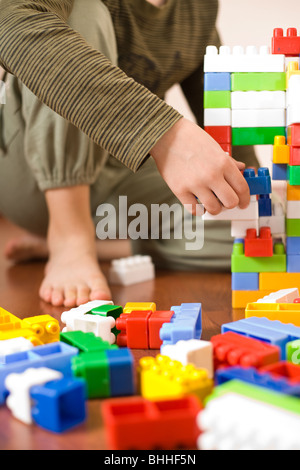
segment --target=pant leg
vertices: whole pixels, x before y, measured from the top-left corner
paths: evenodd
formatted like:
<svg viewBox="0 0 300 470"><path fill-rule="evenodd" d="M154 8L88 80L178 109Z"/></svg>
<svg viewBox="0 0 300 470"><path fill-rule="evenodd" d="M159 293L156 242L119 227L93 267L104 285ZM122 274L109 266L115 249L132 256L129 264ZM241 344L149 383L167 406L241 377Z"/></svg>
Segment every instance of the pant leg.
<svg viewBox="0 0 300 470"><path fill-rule="evenodd" d="M9 75L8 80L7 103L2 109L1 132L3 139L3 147L0 151L0 210L2 214L16 224L33 233L46 236L48 224L48 212L44 194L45 190L84 184L92 185L96 180L108 157L108 153L96 145L83 133L40 102L16 77ZM117 63L117 50L115 34L109 11L100 0L90 0L88 8L85 0L75 0L72 12L68 20L70 26L79 31L89 44L101 51L115 64Z"/></svg>

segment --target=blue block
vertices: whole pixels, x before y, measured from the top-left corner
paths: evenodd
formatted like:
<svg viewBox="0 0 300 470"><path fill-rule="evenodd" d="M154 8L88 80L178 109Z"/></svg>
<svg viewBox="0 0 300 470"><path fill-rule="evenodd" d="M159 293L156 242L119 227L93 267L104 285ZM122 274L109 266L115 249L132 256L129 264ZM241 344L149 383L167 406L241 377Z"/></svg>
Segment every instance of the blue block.
<svg viewBox="0 0 300 470"><path fill-rule="evenodd" d="M250 195L258 195L271 194L272 192L271 179L270 174L268 168L263 167L258 169L257 176L254 169L246 169L243 174L249 186L250 191Z"/></svg>
<svg viewBox="0 0 300 470"><path fill-rule="evenodd" d="M258 201L259 213L259 217L273 216L272 215L272 204L271 199L269 195L260 195Z"/></svg>
<svg viewBox="0 0 300 470"><path fill-rule="evenodd" d="M204 91L231 91L231 74L229 73L218 73L210 72L204 74Z"/></svg>
<svg viewBox="0 0 300 470"><path fill-rule="evenodd" d="M121 348L114 350L106 350L106 355L108 360L110 380L109 379L110 389L110 396L120 396L133 395L135 394L134 371L134 359L130 349L126 348Z"/></svg>
<svg viewBox="0 0 300 470"><path fill-rule="evenodd" d="M228 381L233 380L238 380L255 385L260 387L267 388L273 391L285 394L292 396L300 397L300 384L291 384L287 378L283 377L273 377L270 373L264 372L259 372L256 368L232 367L231 368L221 369L216 372L216 385L220 385Z"/></svg>
<svg viewBox="0 0 300 470"><path fill-rule="evenodd" d="M160 338L163 342L163 346L167 344L176 344L179 340L200 339L202 332L202 303L183 303L180 307L176 306L171 307L171 310L175 312L170 322L168 323L164 323L160 331Z"/></svg>
<svg viewBox="0 0 300 470"><path fill-rule="evenodd" d="M223 324L221 329L222 333L230 331L271 344L278 346L281 351L281 360L286 360L286 344L289 342L300 338L300 328L290 324L284 324L279 321L274 321L264 318L251 317L249 318L226 324Z"/></svg>
<svg viewBox="0 0 300 470"><path fill-rule="evenodd" d="M272 166L272 179L278 181L287 181L288 178L287 173L287 164L277 164L273 163Z"/></svg>
<svg viewBox="0 0 300 470"><path fill-rule="evenodd" d="M28 368L36 368L45 367L59 371L64 375L72 376L71 362L71 358L78 354L80 350L62 342L56 342L35 347L30 350L16 353L5 356L4 362L0 364L0 404L4 403L8 393L4 385L5 379L10 373L20 373L24 371Z"/></svg>
<svg viewBox="0 0 300 470"><path fill-rule="evenodd" d="M292 255L287 255L287 272L294 273L300 273L300 255L298 254L290 254Z"/></svg>
<svg viewBox="0 0 300 470"><path fill-rule="evenodd" d="M65 377L59 380L48 382L46 384L33 386L30 391L30 395L34 403L32 410L32 417L35 423L43 428L56 433L61 433L80 424L86 420L86 405L85 380L78 378Z"/></svg>
<svg viewBox="0 0 300 470"><path fill-rule="evenodd" d="M286 237L286 251L287 255L300 255L300 237Z"/></svg>
<svg viewBox="0 0 300 470"><path fill-rule="evenodd" d="M235 291L245 291L249 290L252 291L259 290L259 273L238 273L234 272L233 274L232 272L232 290Z"/></svg>

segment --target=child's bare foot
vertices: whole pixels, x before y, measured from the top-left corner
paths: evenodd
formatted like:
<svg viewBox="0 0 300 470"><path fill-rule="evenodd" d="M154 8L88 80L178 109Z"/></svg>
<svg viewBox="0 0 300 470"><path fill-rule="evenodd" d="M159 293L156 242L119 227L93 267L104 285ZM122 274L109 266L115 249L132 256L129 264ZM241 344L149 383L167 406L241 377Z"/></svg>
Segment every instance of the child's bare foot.
<svg viewBox="0 0 300 470"><path fill-rule="evenodd" d="M4 250L4 256L8 259L17 263L35 260L47 259L49 254L47 243L46 239L41 237L36 236L29 233L10 240L7 244Z"/></svg>
<svg viewBox="0 0 300 470"><path fill-rule="evenodd" d="M40 289L40 297L45 301L55 306L75 307L92 300L111 300L111 294L108 285L99 265L96 252L95 245L89 246L84 243L81 245L70 240L64 244L51 251L49 260L46 266L45 276Z"/></svg>

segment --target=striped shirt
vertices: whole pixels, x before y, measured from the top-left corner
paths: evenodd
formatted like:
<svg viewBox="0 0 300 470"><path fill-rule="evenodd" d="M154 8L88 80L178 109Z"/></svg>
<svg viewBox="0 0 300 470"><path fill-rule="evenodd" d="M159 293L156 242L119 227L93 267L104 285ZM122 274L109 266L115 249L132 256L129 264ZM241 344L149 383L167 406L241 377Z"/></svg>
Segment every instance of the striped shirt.
<svg viewBox="0 0 300 470"><path fill-rule="evenodd" d="M217 0L170 0L160 9L144 0L103 0L111 15L115 30L119 57L119 67L115 66L102 54L90 46L79 33L69 28L67 21L75 0L0 0L0 66L18 78L44 103L89 136L94 141L135 172L148 156L152 146L183 116L163 100L166 91L176 83L180 83L195 115L201 125L203 109L203 61L206 45L218 42L215 24L217 9Z"/></svg>

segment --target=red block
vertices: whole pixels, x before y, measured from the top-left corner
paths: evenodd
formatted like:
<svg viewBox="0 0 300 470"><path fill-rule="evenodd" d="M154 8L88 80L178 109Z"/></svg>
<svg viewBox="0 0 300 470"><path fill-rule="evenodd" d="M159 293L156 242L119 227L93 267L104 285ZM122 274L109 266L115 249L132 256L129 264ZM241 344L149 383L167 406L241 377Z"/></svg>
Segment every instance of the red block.
<svg viewBox="0 0 300 470"><path fill-rule="evenodd" d="M291 385L300 384L300 366L286 361L282 361L277 363L266 366L260 369L260 372L266 372L270 374L276 378L284 378L288 380Z"/></svg>
<svg viewBox="0 0 300 470"><path fill-rule="evenodd" d="M214 364L215 371L222 367L239 366L260 368L273 363L279 362L280 358L280 351L278 347L255 339L246 337L233 332L226 332L226 333L215 336L210 339L213 346Z"/></svg>
<svg viewBox="0 0 300 470"><path fill-rule="evenodd" d="M259 237L257 237L256 229L248 229L247 234L244 241L245 251L245 256L250 257L269 257L273 256L273 241L271 233L271 229L268 227L261 227Z"/></svg>
<svg viewBox="0 0 300 470"><path fill-rule="evenodd" d="M202 407L196 396L191 395L183 398L169 400L151 401L147 400L142 397L137 397L118 399L112 399L104 401L101 406L106 433L107 445L107 450L151 450L158 449L167 450L179 448L196 449L196 443L200 432L196 423L196 418Z"/></svg>
<svg viewBox="0 0 300 470"><path fill-rule="evenodd" d="M117 345L121 347L127 347L133 349L160 349L162 342L160 339L159 334L160 329L164 323L169 323L174 313L173 311L158 311L154 312L150 311L134 311L129 314L121 314L119 318L116 321L116 327L120 332L117 337Z"/></svg>
<svg viewBox="0 0 300 470"><path fill-rule="evenodd" d="M164 323L169 323L174 314L174 311L157 311L152 313L152 314L148 320L149 342L149 349L160 349L162 342L160 338L159 333L161 328Z"/></svg>
<svg viewBox="0 0 300 470"><path fill-rule="evenodd" d="M300 124L293 124L287 127L287 144L293 147L300 147Z"/></svg>
<svg viewBox="0 0 300 470"><path fill-rule="evenodd" d="M284 36L282 28L275 28L273 32L272 45L272 54L283 54L291 57L296 56L300 54L300 36L297 36L297 28L291 28L287 29L287 34L288 35Z"/></svg>
<svg viewBox="0 0 300 470"><path fill-rule="evenodd" d="M231 144L232 140L232 137L231 126L207 126L203 128L210 136L220 144Z"/></svg>
<svg viewBox="0 0 300 470"><path fill-rule="evenodd" d="M292 166L300 166L300 147L290 147L290 163L288 163Z"/></svg>

